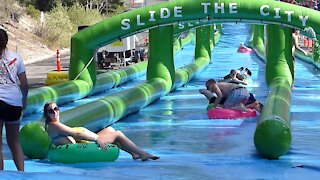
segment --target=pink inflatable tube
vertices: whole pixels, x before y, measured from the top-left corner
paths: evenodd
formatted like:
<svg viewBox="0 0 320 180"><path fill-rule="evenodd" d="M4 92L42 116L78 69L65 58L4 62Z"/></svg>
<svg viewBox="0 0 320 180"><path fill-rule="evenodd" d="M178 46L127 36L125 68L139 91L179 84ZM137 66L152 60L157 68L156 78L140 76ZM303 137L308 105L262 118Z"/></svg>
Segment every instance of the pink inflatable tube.
<svg viewBox="0 0 320 180"><path fill-rule="evenodd" d="M252 51L252 49L251 48L239 47L237 51L237 52L242 53L251 53Z"/></svg>
<svg viewBox="0 0 320 180"><path fill-rule="evenodd" d="M251 109L250 111L246 112L229 109L219 108L214 108L216 109L212 109L208 110L208 115L209 119L237 119L248 118L255 117L257 115L256 111Z"/></svg>

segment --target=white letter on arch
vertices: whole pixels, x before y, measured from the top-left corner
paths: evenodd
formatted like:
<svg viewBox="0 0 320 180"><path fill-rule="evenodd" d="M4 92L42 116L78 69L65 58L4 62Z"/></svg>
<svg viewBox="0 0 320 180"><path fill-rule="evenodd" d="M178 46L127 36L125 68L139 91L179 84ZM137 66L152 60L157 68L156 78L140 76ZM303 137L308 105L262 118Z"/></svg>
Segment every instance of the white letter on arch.
<svg viewBox="0 0 320 180"><path fill-rule="evenodd" d="M204 7L203 8L205 14L208 13L208 6L212 5L210 4L212 3L202 3L200 4Z"/></svg>
<svg viewBox="0 0 320 180"><path fill-rule="evenodd" d="M279 8L274 8L275 12L275 14L274 18L279 18L277 19L281 18L280 14L280 10L282 9Z"/></svg>
<svg viewBox="0 0 320 180"><path fill-rule="evenodd" d="M161 8L160 11L160 18L162 19L170 17L170 10L167 8ZM166 16L165 14L166 11Z"/></svg>
<svg viewBox="0 0 320 180"><path fill-rule="evenodd" d="M122 30L126 30L130 29L130 19L123 19L121 22L121 26L122 24L121 28Z"/></svg>
<svg viewBox="0 0 320 180"><path fill-rule="evenodd" d="M236 14L237 12L237 3L230 3L229 6L229 13L232 14Z"/></svg>
<svg viewBox="0 0 320 180"><path fill-rule="evenodd" d="M174 10L174 17L182 17L182 13L181 15L182 11L182 6L178 6L176 7L175 5Z"/></svg>
<svg viewBox="0 0 320 180"><path fill-rule="evenodd" d="M141 15L137 15L137 25L142 26L146 25L144 24L146 23L142 23L141 20Z"/></svg>
<svg viewBox="0 0 320 180"><path fill-rule="evenodd" d="M155 21L155 17L154 14L155 16L155 11L149 11L150 17L149 22L151 22Z"/></svg>
<svg viewBox="0 0 320 180"><path fill-rule="evenodd" d="M302 25L302 26L306 26L306 22L309 17L310 16L299 16L300 21L301 19Z"/></svg>
<svg viewBox="0 0 320 180"><path fill-rule="evenodd" d="M178 24L179 26L178 25L179 29L183 29L185 27L183 23L180 23Z"/></svg>
<svg viewBox="0 0 320 180"><path fill-rule="evenodd" d="M260 14L263 16L268 16L269 14L269 12L264 12L264 8L265 9L269 10L269 6L268 5L264 5L260 7Z"/></svg>
<svg viewBox="0 0 320 180"><path fill-rule="evenodd" d="M221 14L224 14L224 3L221 3L221 6L218 5L218 3L215 3L215 14L217 14L219 9L221 10Z"/></svg>
<svg viewBox="0 0 320 180"><path fill-rule="evenodd" d="M288 15L288 22L291 22L291 15L294 14L294 11L284 11L284 13Z"/></svg>

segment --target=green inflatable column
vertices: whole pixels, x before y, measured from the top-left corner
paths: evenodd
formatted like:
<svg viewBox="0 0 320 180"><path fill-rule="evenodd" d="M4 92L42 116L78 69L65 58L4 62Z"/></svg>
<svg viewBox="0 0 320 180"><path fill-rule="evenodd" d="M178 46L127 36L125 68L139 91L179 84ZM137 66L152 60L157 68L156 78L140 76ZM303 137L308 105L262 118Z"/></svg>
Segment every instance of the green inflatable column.
<svg viewBox="0 0 320 180"><path fill-rule="evenodd" d="M222 35L223 33L222 24L217 24L216 27L216 29L218 29L220 34Z"/></svg>
<svg viewBox="0 0 320 180"><path fill-rule="evenodd" d="M213 46L214 48L217 43L216 38L216 34L214 33L218 33L222 34L223 33L221 32L217 29L217 25L215 23L213 26L213 35L212 40ZM222 31L222 29L220 30Z"/></svg>
<svg viewBox="0 0 320 180"><path fill-rule="evenodd" d="M269 94L267 99L261 116L258 122L254 135L254 143L259 154L264 157L270 159L276 159L285 154L289 150L291 142L290 119L291 90L289 82L285 79L280 77L281 78L275 78L269 86L270 88Z"/></svg>
<svg viewBox="0 0 320 180"><path fill-rule="evenodd" d="M203 57L209 60L210 62L211 56L210 40L211 39L207 37L210 37L210 30L212 30L212 28L208 26L203 26L205 27L200 27L196 29L196 40L195 55L195 59L200 58L198 57Z"/></svg>
<svg viewBox="0 0 320 180"><path fill-rule="evenodd" d="M277 25L267 25L267 32L266 55L266 81L268 86L275 77L282 77L286 79L291 85L293 80L292 70L292 29L286 27L282 27Z"/></svg>
<svg viewBox="0 0 320 180"><path fill-rule="evenodd" d="M85 39L90 35L90 33L86 33L91 29L87 30L83 30L83 31L78 33L72 37L71 42L71 52L70 65L68 74L69 76L69 80L73 80L79 75L78 79L86 81L90 86L90 90L92 89L96 82L96 77L97 73L96 68L96 64L95 60L94 60L90 62L90 60L93 56L93 50L88 47L88 46ZM78 51L76 52L73 51Z"/></svg>
<svg viewBox="0 0 320 180"><path fill-rule="evenodd" d="M253 25L252 30L252 46L256 51L257 54L260 58L265 59L265 53L264 36L264 25Z"/></svg>
<svg viewBox="0 0 320 180"><path fill-rule="evenodd" d="M248 45L249 47L253 47L254 32L254 26L256 25L252 24L251 23L249 32L250 36L250 39L248 41Z"/></svg>
<svg viewBox="0 0 320 180"><path fill-rule="evenodd" d="M180 51L182 47L182 43L180 35L176 35L174 38L173 43L174 41L173 48L173 52L175 53L179 51L179 49Z"/></svg>
<svg viewBox="0 0 320 180"><path fill-rule="evenodd" d="M173 57L173 27L174 26L170 25L169 26L165 26L152 29L149 32L149 57L147 71L147 80L150 80L154 78L161 78L165 79L168 84L167 85L167 91L168 93L171 89L173 85L175 76L175 71Z"/></svg>
<svg viewBox="0 0 320 180"><path fill-rule="evenodd" d="M210 44L210 50L212 50L213 49L215 44L214 41L214 26L209 26L210 32L209 30Z"/></svg>
<svg viewBox="0 0 320 180"><path fill-rule="evenodd" d="M267 25L266 66L266 80L270 89L268 97L261 116L258 122L254 137L254 143L259 154L264 157L271 159L276 159L285 154L289 150L291 142L290 119L291 92L292 76L289 66L287 62L287 58L291 59L291 47L292 43L291 34L292 30L288 28L282 27L275 25Z"/></svg>

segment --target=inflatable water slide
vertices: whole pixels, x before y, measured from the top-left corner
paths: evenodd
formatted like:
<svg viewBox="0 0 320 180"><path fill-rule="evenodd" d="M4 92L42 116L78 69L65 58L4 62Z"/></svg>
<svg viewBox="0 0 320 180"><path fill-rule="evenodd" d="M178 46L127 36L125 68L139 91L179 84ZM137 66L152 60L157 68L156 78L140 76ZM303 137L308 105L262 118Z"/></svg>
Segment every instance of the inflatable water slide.
<svg viewBox="0 0 320 180"><path fill-rule="evenodd" d="M43 104L47 101L56 100L59 104L85 97L91 93L107 87L112 87L123 79L130 78L126 73L139 72L143 68L134 66L127 71L122 69L123 74L115 74L105 75L100 82L97 77L96 65L92 59L94 50L100 46L111 43L117 40L145 30L149 28L149 58L148 63L140 66L147 66L146 75L146 82L133 88L72 109L61 114L62 123L72 126L84 126L94 131L102 128L117 121L127 115L137 111L188 82L210 63L211 51L219 36L214 34L214 24L220 24L226 22L240 22L256 24L253 26L252 47L259 56L266 60L266 81L270 89L269 94L255 132L254 141L257 150L263 157L275 159L283 155L289 150L291 142L290 120L291 86L294 78L291 45L291 35L294 29L302 29L310 27L314 30L314 38L319 39L320 27L319 12L299 6L271 0L253 2L244 0L213 0L209 1L203 0L196 1L189 0L171 1L127 12L96 24L79 32L72 37L69 76L69 82L45 88L40 88L28 96L28 103L31 107L29 111L33 112L42 108ZM175 33L174 24L183 25L196 22L201 25L196 28L195 59L193 63L176 70L173 62L173 37ZM265 45L265 37L268 43Z"/></svg>

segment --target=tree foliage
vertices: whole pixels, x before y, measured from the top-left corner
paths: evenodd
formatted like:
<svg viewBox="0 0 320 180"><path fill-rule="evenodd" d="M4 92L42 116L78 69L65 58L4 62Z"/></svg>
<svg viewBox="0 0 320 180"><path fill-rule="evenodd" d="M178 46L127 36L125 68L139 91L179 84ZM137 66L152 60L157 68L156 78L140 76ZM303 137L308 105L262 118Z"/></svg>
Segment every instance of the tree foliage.
<svg viewBox="0 0 320 180"><path fill-rule="evenodd" d="M123 6L124 4L123 0L62 0L64 1L58 0L20 0L18 1L26 6L31 5L35 7L37 9L41 11L46 11L44 12L50 11L54 8L56 4L62 4L62 5L67 7L71 7L76 4L82 5L87 10L93 10L93 9L97 10L102 14L108 15L113 14L117 12L123 12L123 10L125 10Z"/></svg>
<svg viewBox="0 0 320 180"><path fill-rule="evenodd" d="M15 15L17 11L13 8L12 4L17 4L18 1L25 7L27 13L33 18L38 20L40 16L40 11L44 11L45 17L45 22L36 24L33 30L34 34L40 37L43 43L51 46L69 47L70 45L71 36L77 32L78 26L87 25L89 26L101 21L107 17L122 13L125 9L123 6L123 0L1 0L0 3L4 4L4 6L0 6L0 15L2 22L7 16L10 21L10 15Z"/></svg>
<svg viewBox="0 0 320 180"><path fill-rule="evenodd" d="M20 15L20 11L21 9L17 4L15 0L0 0L0 21L4 21L3 22L11 20L18 21Z"/></svg>

